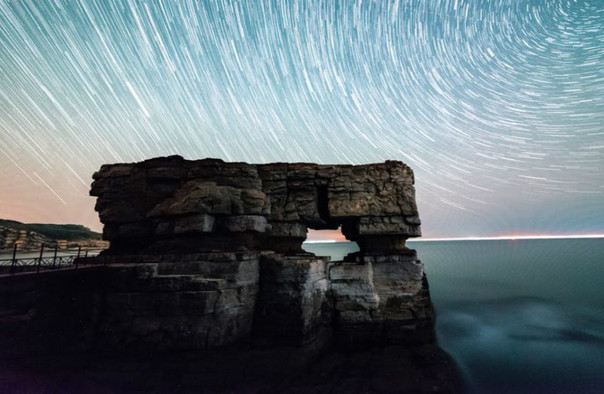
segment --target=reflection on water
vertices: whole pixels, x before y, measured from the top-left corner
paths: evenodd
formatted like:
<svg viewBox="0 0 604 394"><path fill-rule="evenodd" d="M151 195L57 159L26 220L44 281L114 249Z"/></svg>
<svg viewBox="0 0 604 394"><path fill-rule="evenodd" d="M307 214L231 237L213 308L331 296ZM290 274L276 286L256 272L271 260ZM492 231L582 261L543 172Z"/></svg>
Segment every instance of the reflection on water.
<svg viewBox="0 0 604 394"><path fill-rule="evenodd" d="M486 301L478 303L471 301L455 303L439 310L437 326L441 345L455 357L468 382L468 392L514 392L559 391L574 392L601 391L604 355L603 320L543 299L524 297Z"/></svg>
<svg viewBox="0 0 604 394"><path fill-rule="evenodd" d="M428 274L433 302L437 311L437 332L440 345L453 356L464 376L467 391L472 393L567 392L604 392L604 266L604 239L586 239L562 240L547 240L424 242L410 242L411 247L416 248ZM344 243L305 245L305 249L314 253L339 257L351 251L354 246Z"/></svg>

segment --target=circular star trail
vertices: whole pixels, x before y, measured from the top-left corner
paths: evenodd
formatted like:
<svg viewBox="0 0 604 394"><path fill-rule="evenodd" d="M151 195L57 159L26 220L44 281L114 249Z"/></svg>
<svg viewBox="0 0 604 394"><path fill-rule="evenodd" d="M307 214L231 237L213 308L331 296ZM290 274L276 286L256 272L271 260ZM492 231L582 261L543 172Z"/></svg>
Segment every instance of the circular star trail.
<svg viewBox="0 0 604 394"><path fill-rule="evenodd" d="M160 155L179 154L190 159L209 157L248 162L305 161L324 163L364 163L395 159L404 161L416 171L418 199L426 236L496 235L514 232L604 232L604 1L520 0L494 1L430 0L420 1L142 1L0 0L0 216L21 220L82 223L98 228L93 199L87 196L91 174L103 163L136 161Z"/></svg>

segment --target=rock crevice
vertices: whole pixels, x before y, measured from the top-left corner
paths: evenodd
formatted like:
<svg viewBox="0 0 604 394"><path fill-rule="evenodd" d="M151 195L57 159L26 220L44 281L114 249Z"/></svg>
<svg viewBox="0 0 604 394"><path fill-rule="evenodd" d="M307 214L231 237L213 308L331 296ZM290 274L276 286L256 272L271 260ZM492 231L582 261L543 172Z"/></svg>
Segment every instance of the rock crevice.
<svg viewBox="0 0 604 394"><path fill-rule="evenodd" d="M309 163L278 163L264 164L230 163L215 159L188 161L176 155L129 164L104 165L95 175L90 195L97 196L96 209L104 226L103 237L111 243L101 258L122 266L108 280L117 290L110 297L108 320L104 330L107 340L118 346L147 346L147 338L163 348L189 348L218 346L251 338L275 344L326 346L330 341L349 347L371 344L430 343L434 341L432 308L422 263L404 243L408 238L422 235L415 197L413 170L400 161L361 165L321 165ZM336 229L340 227L345 238L358 243L360 250L337 262L304 252L302 246L308 229ZM133 281L123 281L134 268L150 273ZM238 253L236 268L228 255ZM198 256L189 262L179 261L186 256Z"/></svg>

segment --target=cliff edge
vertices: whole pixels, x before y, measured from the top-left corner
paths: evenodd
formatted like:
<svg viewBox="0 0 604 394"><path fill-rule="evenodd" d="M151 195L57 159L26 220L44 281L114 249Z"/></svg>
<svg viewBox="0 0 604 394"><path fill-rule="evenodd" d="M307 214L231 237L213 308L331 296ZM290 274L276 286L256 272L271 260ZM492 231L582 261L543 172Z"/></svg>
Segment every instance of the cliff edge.
<svg viewBox="0 0 604 394"><path fill-rule="evenodd" d="M415 200L414 175L409 167L399 161L362 165L321 165L306 163L279 163L265 164L229 163L214 159L190 161L175 156L148 160L140 163L108 165L95 174L90 195L97 196L96 208L104 226L103 237L112 243L103 256L116 264L132 262L154 264L141 285L178 280L182 289L172 283L174 297L199 285L208 305L224 305L223 309L202 311L201 316L211 312L213 319L193 324L189 319L199 319L199 312L183 313L183 320L173 323L172 330L180 333L174 340L177 348L208 347L230 343L253 335L274 342L297 344L314 342L328 337L348 346L366 344L429 343L433 341L433 312L423 266L414 252L405 246L406 238L420 236L420 221ZM308 229L336 229L341 226L344 237L359 244L360 251L337 262L304 252L301 247ZM161 318L156 309L154 316L142 323L146 330ZM168 346L166 324L161 324L161 346ZM133 344L146 341L140 336L127 342ZM143 328L129 326L134 334ZM171 305L165 313L172 313L176 305ZM185 342L182 331L191 335ZM231 265L233 271L223 273ZM232 303L226 295L232 293ZM138 289L135 283L127 285Z"/></svg>
<svg viewBox="0 0 604 394"><path fill-rule="evenodd" d="M180 372L153 386L176 385L171 391L204 389L210 392L456 392L455 370L448 356L436 346L433 309L424 268L414 251L405 246L407 238L421 236L412 169L398 161L361 165L320 165L308 163L247 164L211 159L191 161L173 155L137 163L104 165L95 175L90 194L97 197L96 209L104 226L103 237L111 245L97 257L80 259L81 266L98 268L43 281L37 289L38 298L45 300L28 326L38 335L43 327L55 347L81 354L107 354L113 368L129 369L129 360L146 367L147 376L138 383L151 382L167 368ZM301 247L308 229L338 229L361 249L339 261L305 252ZM101 363L87 369L107 370ZM60 338L47 332L62 332Z"/></svg>

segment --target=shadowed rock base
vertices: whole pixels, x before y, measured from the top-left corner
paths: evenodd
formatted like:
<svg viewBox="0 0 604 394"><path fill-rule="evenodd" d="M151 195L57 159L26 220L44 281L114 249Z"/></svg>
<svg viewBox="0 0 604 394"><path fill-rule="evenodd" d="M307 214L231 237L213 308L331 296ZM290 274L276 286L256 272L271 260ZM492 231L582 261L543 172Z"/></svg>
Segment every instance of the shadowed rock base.
<svg viewBox="0 0 604 394"><path fill-rule="evenodd" d="M128 164L105 165L95 174L91 194L98 197L96 207L111 247L98 257L79 260L81 264L97 266L97 271L78 272L54 277L45 275L31 283L27 278L0 285L9 319L0 318L0 341L7 371L15 371L17 391L28 391L29 382L41 381L55 391L266 392L454 392L454 371L448 358L435 344L434 315L424 268L414 251L405 247L406 238L421 235L411 168L395 161L357 166L276 163L259 165L208 160L188 161L178 156ZM358 243L360 250L337 262L301 250L308 229L334 229L340 227L347 239Z"/></svg>
<svg viewBox="0 0 604 394"><path fill-rule="evenodd" d="M118 393L139 393L144 392L167 393L460 393L454 365L448 356L435 345L425 345L416 347L390 346L349 353L331 351L317 358L299 348L285 348L259 350L222 348L195 352L141 356L110 356L88 355L19 359L14 358L0 360L0 392Z"/></svg>

